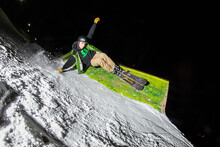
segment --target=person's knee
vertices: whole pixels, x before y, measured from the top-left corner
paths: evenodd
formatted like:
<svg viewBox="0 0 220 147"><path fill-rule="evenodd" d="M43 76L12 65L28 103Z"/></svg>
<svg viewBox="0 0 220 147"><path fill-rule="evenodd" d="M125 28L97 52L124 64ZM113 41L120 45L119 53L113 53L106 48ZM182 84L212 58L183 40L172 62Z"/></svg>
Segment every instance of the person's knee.
<svg viewBox="0 0 220 147"><path fill-rule="evenodd" d="M103 61L103 59L102 58L98 58L97 61L97 63L101 64Z"/></svg>
<svg viewBox="0 0 220 147"><path fill-rule="evenodd" d="M107 57L107 54L103 53L102 52L100 57L103 58Z"/></svg>
<svg viewBox="0 0 220 147"><path fill-rule="evenodd" d="M94 61L93 59L91 63L92 65L93 66L102 66L103 62L102 58L96 58Z"/></svg>

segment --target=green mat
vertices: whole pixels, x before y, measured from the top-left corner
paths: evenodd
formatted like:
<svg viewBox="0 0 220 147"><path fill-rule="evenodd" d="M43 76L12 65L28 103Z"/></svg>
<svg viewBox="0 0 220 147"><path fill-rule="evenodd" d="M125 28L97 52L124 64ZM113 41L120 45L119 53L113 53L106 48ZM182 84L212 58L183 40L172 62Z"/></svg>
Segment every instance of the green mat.
<svg viewBox="0 0 220 147"><path fill-rule="evenodd" d="M95 68L91 67L84 73L87 75L92 79L98 80L97 81L113 91L123 95L127 97L131 98L144 103L147 103L152 106L160 112L164 113L165 111L166 104L168 91L169 85L169 81L165 80L149 74L142 72L124 66L120 66L125 70L128 70L133 74L137 76L141 77L148 80L147 81L151 84L144 86L144 87L143 91L138 91L134 89L134 88L117 76L111 73L106 72L106 71L101 68Z"/></svg>
<svg viewBox="0 0 220 147"><path fill-rule="evenodd" d="M142 91L138 91L134 89L134 88L117 76L111 73L106 72L104 69L100 68L89 67L85 73L87 75L92 79L96 80L100 83L104 85L111 90L118 93L130 98L141 102L146 103L152 106L160 112L164 114L165 110L167 99L169 85L169 81L165 80L149 74L130 68L123 66L121 66L124 70L129 71L133 74L139 77L141 77L147 80L150 84L145 86L143 90ZM67 61L72 52L70 50L70 52L60 57L64 60L62 61ZM101 52L99 49L89 44L86 47L86 48L100 52Z"/></svg>

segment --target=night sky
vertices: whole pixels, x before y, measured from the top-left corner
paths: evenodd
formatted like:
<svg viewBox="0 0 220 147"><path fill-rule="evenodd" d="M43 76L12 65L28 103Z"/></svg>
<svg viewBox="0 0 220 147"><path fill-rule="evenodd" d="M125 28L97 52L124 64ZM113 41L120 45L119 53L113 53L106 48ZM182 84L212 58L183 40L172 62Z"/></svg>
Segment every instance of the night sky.
<svg viewBox="0 0 220 147"><path fill-rule="evenodd" d="M59 0L1 0L0 5L16 27L23 30L37 43L56 56L61 53L65 53L71 50L72 43L76 40L79 35L87 35L90 28L93 23L94 18L100 17L101 21L98 24L91 43L109 55L116 62L166 79L170 81L170 85L166 110L166 114L169 118L185 135L195 146L220 145L220 135L218 130L220 122L218 117L219 99L218 93L219 73L218 57L219 47L219 36L220 0L211 1L177 0L160 1L156 0L152 1L126 1L122 2L114 1L89 1L79 0L75 1Z"/></svg>

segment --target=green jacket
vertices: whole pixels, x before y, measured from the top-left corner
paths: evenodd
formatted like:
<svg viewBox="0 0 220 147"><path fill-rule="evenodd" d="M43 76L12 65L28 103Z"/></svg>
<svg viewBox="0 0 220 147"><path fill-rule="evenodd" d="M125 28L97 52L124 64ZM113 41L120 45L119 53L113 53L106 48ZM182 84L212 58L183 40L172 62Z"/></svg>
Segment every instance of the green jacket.
<svg viewBox="0 0 220 147"><path fill-rule="evenodd" d="M84 73L83 66L83 64L77 51L76 54L73 54L73 50L70 51L70 52L62 56L61 57L64 62L66 62L72 54L73 58L74 57L76 62L72 65L72 68L76 67L78 69L78 73L80 74ZM87 49L92 50L90 51L95 51L101 53L102 53L102 51L92 45L88 44L84 47ZM73 45L75 43L74 41Z"/></svg>

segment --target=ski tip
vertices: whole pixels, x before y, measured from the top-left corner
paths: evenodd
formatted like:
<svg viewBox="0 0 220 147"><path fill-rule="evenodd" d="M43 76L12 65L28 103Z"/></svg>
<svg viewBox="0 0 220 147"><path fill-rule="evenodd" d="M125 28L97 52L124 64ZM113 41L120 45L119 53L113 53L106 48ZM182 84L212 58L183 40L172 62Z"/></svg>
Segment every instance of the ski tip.
<svg viewBox="0 0 220 147"><path fill-rule="evenodd" d="M147 86L151 84L150 83L147 79L146 82L147 83L143 86Z"/></svg>

